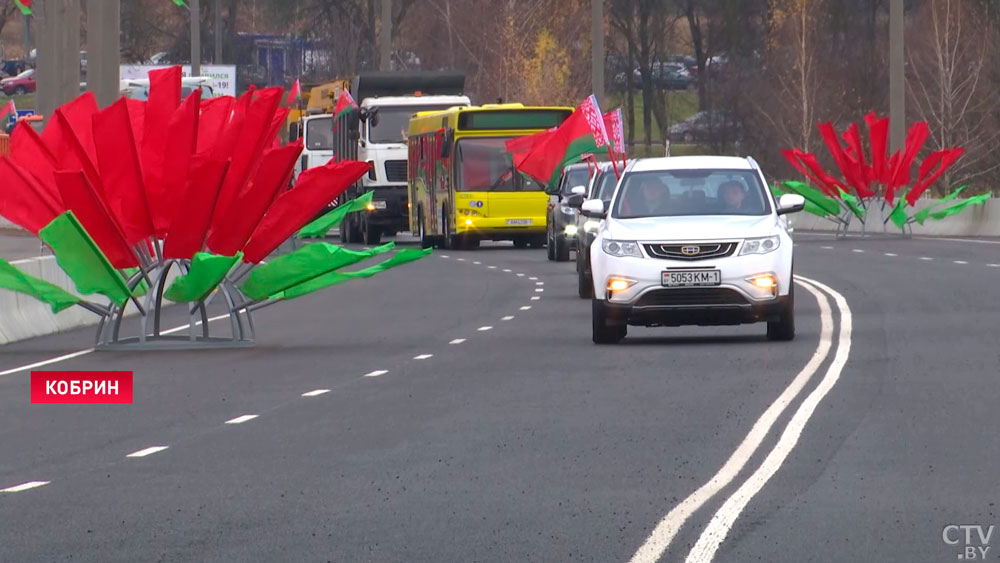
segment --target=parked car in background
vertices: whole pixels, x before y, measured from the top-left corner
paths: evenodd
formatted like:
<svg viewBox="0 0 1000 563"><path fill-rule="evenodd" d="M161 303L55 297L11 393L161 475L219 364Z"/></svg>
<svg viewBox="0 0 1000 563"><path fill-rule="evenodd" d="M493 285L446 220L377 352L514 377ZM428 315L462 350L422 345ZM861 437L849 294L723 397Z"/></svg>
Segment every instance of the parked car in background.
<svg viewBox="0 0 1000 563"><path fill-rule="evenodd" d="M120 94L128 98L142 100L147 100L149 93L150 83L149 79L131 79L121 81L120 86ZM214 97L214 91L210 84L211 79L207 77L183 77L182 82L181 94L182 99L187 97L193 91L200 88L202 91L202 99L206 99Z"/></svg>
<svg viewBox="0 0 1000 563"><path fill-rule="evenodd" d="M27 63L22 60L5 60L0 65L0 78L6 78L15 76L23 72L28 69Z"/></svg>
<svg viewBox="0 0 1000 563"><path fill-rule="evenodd" d="M650 69L652 82L655 88L670 90L685 90L693 87L696 81L695 77L684 64L677 62L657 62L652 64ZM632 86L638 88L642 86L642 77L639 69L634 69L632 73ZM613 85L619 89L624 88L625 72L620 72L613 78Z"/></svg>
<svg viewBox="0 0 1000 563"><path fill-rule="evenodd" d="M742 128L738 121L724 112L716 110L699 111L686 119L669 127L668 135L671 142L695 143L700 142L714 142L737 141L742 135Z"/></svg>
<svg viewBox="0 0 1000 563"><path fill-rule="evenodd" d="M35 69L28 69L15 76L0 80L0 89L2 89L3 93L9 96L14 95L22 95L28 93L35 92L36 88L35 75Z"/></svg>

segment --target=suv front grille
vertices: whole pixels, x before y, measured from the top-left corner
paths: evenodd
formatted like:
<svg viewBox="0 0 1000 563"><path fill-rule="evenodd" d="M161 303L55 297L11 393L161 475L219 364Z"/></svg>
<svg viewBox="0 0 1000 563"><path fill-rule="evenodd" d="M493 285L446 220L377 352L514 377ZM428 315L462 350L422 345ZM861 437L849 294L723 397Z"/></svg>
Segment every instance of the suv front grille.
<svg viewBox="0 0 1000 563"><path fill-rule="evenodd" d="M407 182L407 160L390 160L385 162L385 169L387 181L392 182Z"/></svg>
<svg viewBox="0 0 1000 563"><path fill-rule="evenodd" d="M661 244L649 243L643 245L648 255L654 258L688 261L693 261L725 257L733 254L738 244L737 242L722 242L720 243L681 243Z"/></svg>
<svg viewBox="0 0 1000 563"><path fill-rule="evenodd" d="M658 289L646 293L636 302L635 307L654 306L691 306L714 305L747 305L748 301L738 292L732 289L724 288L672 288L670 289Z"/></svg>

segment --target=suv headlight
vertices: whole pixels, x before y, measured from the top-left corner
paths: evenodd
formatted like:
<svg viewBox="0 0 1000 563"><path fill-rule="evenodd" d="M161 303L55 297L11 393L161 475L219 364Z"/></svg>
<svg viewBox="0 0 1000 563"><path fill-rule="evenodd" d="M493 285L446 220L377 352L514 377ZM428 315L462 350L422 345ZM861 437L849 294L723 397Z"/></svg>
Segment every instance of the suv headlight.
<svg viewBox="0 0 1000 563"><path fill-rule="evenodd" d="M776 250L780 245L780 241L779 236L776 235L767 237L746 239L740 252L740 255L757 254L765 254Z"/></svg>
<svg viewBox="0 0 1000 563"><path fill-rule="evenodd" d="M560 211L565 215L573 215L576 213L576 209L572 207L564 205L560 205Z"/></svg>
<svg viewBox="0 0 1000 563"><path fill-rule="evenodd" d="M602 241L602 247L605 253L618 257L637 257L641 258L642 256L638 243L634 241L622 241L607 239Z"/></svg>

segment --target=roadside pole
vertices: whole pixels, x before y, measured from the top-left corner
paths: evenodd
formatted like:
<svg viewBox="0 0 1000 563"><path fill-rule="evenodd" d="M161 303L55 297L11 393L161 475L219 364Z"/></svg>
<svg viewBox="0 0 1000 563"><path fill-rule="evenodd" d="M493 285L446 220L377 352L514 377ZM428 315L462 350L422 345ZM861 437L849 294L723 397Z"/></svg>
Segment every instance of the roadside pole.
<svg viewBox="0 0 1000 563"><path fill-rule="evenodd" d="M200 0L189 0L190 28L191 40L190 38L191 54L191 76L201 76L201 49L200 38Z"/></svg>

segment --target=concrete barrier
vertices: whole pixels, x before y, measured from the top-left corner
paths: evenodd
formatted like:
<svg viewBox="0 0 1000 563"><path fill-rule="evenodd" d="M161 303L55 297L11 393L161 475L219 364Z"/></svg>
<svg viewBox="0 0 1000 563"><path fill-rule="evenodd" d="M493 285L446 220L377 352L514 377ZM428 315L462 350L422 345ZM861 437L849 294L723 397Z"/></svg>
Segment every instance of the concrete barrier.
<svg viewBox="0 0 1000 563"><path fill-rule="evenodd" d="M60 332L84 326L96 325L99 320L97 315L77 306L68 308L55 315L49 306L26 295L0 289L0 345L26 339ZM10 262L25 273L45 280L59 286L75 295L79 295L72 281L58 265L54 257L50 255ZM126 309L126 316L134 315L138 312L133 305L129 304ZM176 278L176 271L172 269L167 281L168 285ZM90 296L91 300L106 301L98 296Z"/></svg>
<svg viewBox="0 0 1000 563"><path fill-rule="evenodd" d="M912 223L913 234L919 236L963 236L1000 237L1000 198L991 198L982 204L968 207L959 214L939 220L929 219L923 225ZM880 201L876 201L868 212L867 222L863 229L861 222L856 218L852 221L848 233L861 235L862 231L872 234L900 234L900 229L890 222L884 223L891 209L887 205L883 213ZM837 224L809 213L801 212L792 216L792 224L797 231L818 231L833 232L837 230ZM919 200L914 208L907 208L908 215L912 216L916 211L936 204L937 200L927 198Z"/></svg>

